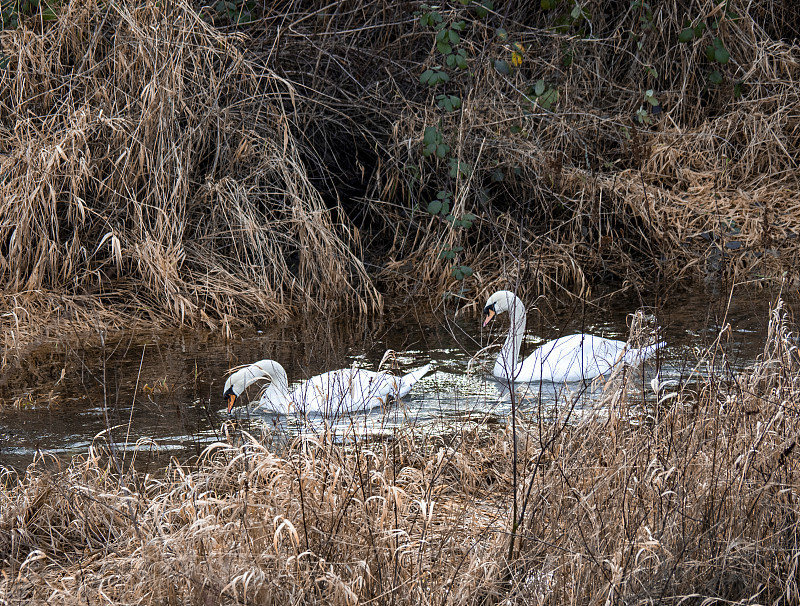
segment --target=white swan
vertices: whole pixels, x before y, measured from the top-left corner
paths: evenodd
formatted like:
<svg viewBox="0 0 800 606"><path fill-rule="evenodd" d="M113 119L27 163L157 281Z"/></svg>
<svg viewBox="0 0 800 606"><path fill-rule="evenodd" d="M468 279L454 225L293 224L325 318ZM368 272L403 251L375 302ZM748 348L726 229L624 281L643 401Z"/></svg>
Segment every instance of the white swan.
<svg viewBox="0 0 800 606"><path fill-rule="evenodd" d="M313 377L296 388L290 393L285 369L277 362L270 360L262 360L232 373L225 382L224 391L229 414L236 400L250 384L269 377L270 383L261 396L258 408L286 415L291 409L303 415L310 413L319 413L327 417L337 418L341 415L357 411L369 410L405 396L417 381L430 371L431 365L426 365L403 376L396 376L387 371L375 372L359 368L350 368L331 371Z"/></svg>
<svg viewBox="0 0 800 606"><path fill-rule="evenodd" d="M627 343L588 334L577 334L566 336L544 343L520 363L517 362L526 324L527 314L523 303L512 291L497 291L490 296L484 308L484 327L498 314L508 311L511 322L508 335L499 353L492 374L499 378L516 382L529 382L550 381L559 383L593 379L598 376L608 374L619 361L637 366L666 343L661 342L638 349L628 347Z"/></svg>

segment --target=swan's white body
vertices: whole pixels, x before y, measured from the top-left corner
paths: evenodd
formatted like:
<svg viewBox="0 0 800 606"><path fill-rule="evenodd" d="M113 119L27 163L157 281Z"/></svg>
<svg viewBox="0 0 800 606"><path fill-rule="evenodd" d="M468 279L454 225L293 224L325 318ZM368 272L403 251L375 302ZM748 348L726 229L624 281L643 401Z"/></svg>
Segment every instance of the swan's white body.
<svg viewBox="0 0 800 606"><path fill-rule="evenodd" d="M515 382L533 382L550 381L558 383L590 380L598 376L610 373L615 366L622 362L632 365L638 365L665 344L661 342L638 349L628 347L627 343L583 333L566 336L544 343L520 363L518 363L519 353L526 326L527 315L523 302L511 291L498 291L489 298L484 309L484 327L497 314L507 311L511 321L509 332L494 365L493 376Z"/></svg>
<svg viewBox="0 0 800 606"><path fill-rule="evenodd" d="M293 411L303 415L314 413L333 418L353 412L368 410L385 405L392 399L398 399L408 394L414 384L432 369L430 363L404 376L396 376L386 371L375 372L359 368L350 368L331 371L313 377L289 392L286 371L280 364L271 360L262 360L235 372L226 380L224 395L229 399L228 408L229 413L236 399L248 386L258 380L269 378L270 383L262 394L257 408L283 414Z"/></svg>

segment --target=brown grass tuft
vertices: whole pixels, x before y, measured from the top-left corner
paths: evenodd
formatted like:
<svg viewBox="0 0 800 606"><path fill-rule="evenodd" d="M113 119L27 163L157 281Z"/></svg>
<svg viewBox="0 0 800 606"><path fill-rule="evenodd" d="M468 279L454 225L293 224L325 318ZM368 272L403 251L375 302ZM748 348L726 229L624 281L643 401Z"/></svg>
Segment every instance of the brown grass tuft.
<svg viewBox="0 0 800 606"><path fill-rule="evenodd" d="M798 530L798 356L785 309L779 303L773 311L763 356L746 372L727 367L725 351L717 345L700 355L695 372L680 385L643 386L635 375L620 372L607 383L604 398L593 411L580 408L567 396L555 411L518 412L516 433L467 423L447 436L424 436L410 426L387 441L366 441L347 434L332 442L327 435L299 437L280 450L270 450L258 439L229 427L230 441L213 445L193 464L173 462L160 477L141 475L132 469L119 476L100 438L88 453L63 468L41 458L19 477L7 470L0 475L0 597L4 602L115 603L272 603L564 604L724 602L734 604L794 602L797 596Z"/></svg>

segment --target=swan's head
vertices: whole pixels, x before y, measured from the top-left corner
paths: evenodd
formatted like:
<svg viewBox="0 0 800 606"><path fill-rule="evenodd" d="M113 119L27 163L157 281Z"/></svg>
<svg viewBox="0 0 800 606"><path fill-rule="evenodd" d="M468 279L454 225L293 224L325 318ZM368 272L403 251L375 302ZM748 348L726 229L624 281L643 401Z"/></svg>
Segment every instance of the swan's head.
<svg viewBox="0 0 800 606"><path fill-rule="evenodd" d="M505 290L495 292L490 296L485 305L483 312L483 327L486 327L491 320L497 315L508 311L519 300L513 292Z"/></svg>
<svg viewBox="0 0 800 606"><path fill-rule="evenodd" d="M225 383L223 395L226 401L228 413L230 413L237 399L245 390L248 386L257 381L266 378L271 379L271 385L276 387L282 393L288 392L288 383L285 371L281 365L271 360L263 360L237 370L228 377Z"/></svg>

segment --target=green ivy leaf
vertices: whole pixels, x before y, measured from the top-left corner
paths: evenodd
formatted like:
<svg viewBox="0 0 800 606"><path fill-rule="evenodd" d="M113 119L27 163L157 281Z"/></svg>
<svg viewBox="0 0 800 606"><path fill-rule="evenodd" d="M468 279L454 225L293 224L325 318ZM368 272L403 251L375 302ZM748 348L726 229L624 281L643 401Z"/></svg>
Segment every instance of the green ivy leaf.
<svg viewBox="0 0 800 606"><path fill-rule="evenodd" d="M511 69L509 65L506 61L500 59L494 60L494 67L497 72L504 75L510 75Z"/></svg>
<svg viewBox="0 0 800 606"><path fill-rule="evenodd" d="M430 214L435 215L439 214L442 208L442 202L439 200L432 200L428 205L427 209Z"/></svg>
<svg viewBox="0 0 800 606"><path fill-rule="evenodd" d="M424 131L423 142L426 144L436 144L440 138L440 135L438 131L435 127L425 127Z"/></svg>

